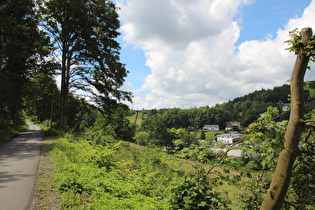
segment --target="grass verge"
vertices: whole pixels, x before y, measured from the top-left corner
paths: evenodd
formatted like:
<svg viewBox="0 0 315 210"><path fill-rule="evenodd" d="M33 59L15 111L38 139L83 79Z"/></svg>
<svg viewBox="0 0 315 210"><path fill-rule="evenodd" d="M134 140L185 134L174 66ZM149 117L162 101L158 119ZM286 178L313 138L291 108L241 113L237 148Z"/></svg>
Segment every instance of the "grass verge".
<svg viewBox="0 0 315 210"><path fill-rule="evenodd" d="M53 209L58 209L59 204L58 201L58 191L53 176L53 171L51 162L51 155L50 157L49 153L51 150L51 143L55 141L57 139L47 138L42 141L41 154L37 177L37 181L33 198L32 209L40 210L44 209L55 210Z"/></svg>

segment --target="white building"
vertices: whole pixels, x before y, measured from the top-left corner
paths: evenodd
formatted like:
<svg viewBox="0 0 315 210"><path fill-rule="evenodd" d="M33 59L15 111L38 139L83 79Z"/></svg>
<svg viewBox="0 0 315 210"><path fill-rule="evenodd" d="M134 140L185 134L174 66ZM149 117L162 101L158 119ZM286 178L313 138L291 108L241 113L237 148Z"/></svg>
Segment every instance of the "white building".
<svg viewBox="0 0 315 210"><path fill-rule="evenodd" d="M207 125L203 127L203 130L206 131L219 131L219 125Z"/></svg>
<svg viewBox="0 0 315 210"><path fill-rule="evenodd" d="M238 133L223 133L225 134L221 134L217 135L217 141L220 142L221 142L226 145L230 145L234 143L235 141L240 139L240 134Z"/></svg>
<svg viewBox="0 0 315 210"><path fill-rule="evenodd" d="M283 103L282 110L284 112L289 110L290 103Z"/></svg>

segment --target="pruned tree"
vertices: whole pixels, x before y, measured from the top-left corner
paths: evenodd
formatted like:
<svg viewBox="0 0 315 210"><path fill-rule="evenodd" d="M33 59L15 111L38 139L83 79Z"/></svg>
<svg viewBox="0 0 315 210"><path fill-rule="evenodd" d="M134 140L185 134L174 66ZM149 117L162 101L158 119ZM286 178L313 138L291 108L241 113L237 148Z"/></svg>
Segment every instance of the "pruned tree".
<svg viewBox="0 0 315 210"><path fill-rule="evenodd" d="M305 108L303 91L304 79L305 74L310 59L311 57L313 61L314 55L315 38L312 34L312 28L303 28L299 34L295 31L291 32L292 39L287 42L293 46L288 49L295 52L297 56L291 78L291 111L287 129L285 134L283 147L280 152L276 169L271 184L262 204L261 209L280 209L285 201L285 197L289 187L295 160L300 153L299 146L301 135L306 126L314 127L315 126L313 121L308 121L304 119L304 112ZM314 124L309 125L306 123L312 123Z"/></svg>
<svg viewBox="0 0 315 210"><path fill-rule="evenodd" d="M128 72L120 61L119 54L120 47L116 39L120 34L118 31L120 24L115 4L111 1L105 0L51 0L47 1L42 1L40 5L40 10L43 17L45 27L54 39L54 44L58 47L58 51L61 58L61 93L60 116L60 128L65 130L67 126L68 104L69 90L72 88L80 89L91 94L90 98L100 107L109 109L118 102L123 100L127 100L131 101L131 93L120 90L121 87Z"/></svg>

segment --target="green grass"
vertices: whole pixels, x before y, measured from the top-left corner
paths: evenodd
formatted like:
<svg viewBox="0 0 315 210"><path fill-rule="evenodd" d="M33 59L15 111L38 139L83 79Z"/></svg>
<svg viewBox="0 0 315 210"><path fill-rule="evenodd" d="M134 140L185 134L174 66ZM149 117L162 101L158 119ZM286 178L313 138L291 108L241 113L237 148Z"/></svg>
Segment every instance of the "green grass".
<svg viewBox="0 0 315 210"><path fill-rule="evenodd" d="M140 111L138 115L138 116L137 120L136 125L140 126L143 120L143 118L146 116L143 114L144 113ZM131 116L127 118L131 121L129 122L133 124L135 123L136 116L136 113L135 113Z"/></svg>
<svg viewBox="0 0 315 210"><path fill-rule="evenodd" d="M35 188L33 200L34 200L36 205L36 209L57 209L59 200L61 200L57 198L59 194L58 193L57 187L53 177L53 171L52 166L50 161L51 159L50 153L51 149L51 144L58 139L45 137L42 141L41 153L40 162L38 169L38 175L37 182Z"/></svg>
<svg viewBox="0 0 315 210"><path fill-rule="evenodd" d="M55 185L57 189L56 192L59 196L59 208L85 209L85 208L98 209L106 208L111 209L170 209L170 203L168 199L172 193L169 189L176 187L181 181L186 172L191 173L195 170L196 163L192 161L177 158L162 152L158 149L148 148L128 142L123 142L117 145L99 146L92 145L88 142L83 140L74 140L60 139L52 143L53 150L49 153L52 157ZM214 189L222 195L228 197L232 200L237 201L238 194L242 191L236 187L225 184ZM207 138L212 138L215 132L206 132ZM220 165L213 170L224 173ZM240 171L231 171L230 175L238 175ZM211 179L218 177L218 174L210 174ZM208 169L211 165L204 165ZM51 185L50 181L47 185Z"/></svg>
<svg viewBox="0 0 315 210"><path fill-rule="evenodd" d="M73 208L75 209L87 207L87 203L90 208L95 209L105 208L116 209L169 209L168 194L168 187L176 174L174 171L174 164L171 164L169 159L166 154L156 149L144 148L143 151L127 144L118 144L115 146L104 147L100 146L92 146L89 142L85 141L73 142L65 139L61 139L53 143L53 149L51 153L55 179L61 195L60 208Z"/></svg>
<svg viewBox="0 0 315 210"><path fill-rule="evenodd" d="M212 140L214 139L214 135L217 133L224 133L224 131L203 131L205 132L206 140ZM202 131L197 131L197 139L200 139L200 136Z"/></svg>

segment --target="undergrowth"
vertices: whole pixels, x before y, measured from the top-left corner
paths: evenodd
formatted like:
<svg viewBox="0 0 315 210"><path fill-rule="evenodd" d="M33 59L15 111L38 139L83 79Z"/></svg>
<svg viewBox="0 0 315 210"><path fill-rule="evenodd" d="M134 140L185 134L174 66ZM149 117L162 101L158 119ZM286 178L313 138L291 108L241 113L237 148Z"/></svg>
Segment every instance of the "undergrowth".
<svg viewBox="0 0 315 210"><path fill-rule="evenodd" d="M24 132L27 131L28 127L25 123L16 127L12 126L9 126L5 128L4 129L0 128L0 144L4 143Z"/></svg>
<svg viewBox="0 0 315 210"><path fill-rule="evenodd" d="M227 202L220 193L216 192L214 187L204 173L198 171L195 173L184 173L181 169L181 161L161 151L160 149L132 146L128 143L122 142L105 145L95 145L93 142L85 140L74 140L60 139L52 144L53 150L51 151L54 176L60 196L60 209L180 209L227 209Z"/></svg>
<svg viewBox="0 0 315 210"><path fill-rule="evenodd" d="M174 165L169 157L165 154L161 155L159 151L155 149L147 149L142 152L132 149L129 145L120 143L109 146L91 145L89 141L82 140L78 142L62 139L53 143L52 158L53 166L58 187L61 194L61 208L71 208L108 209L170 209L171 205L168 198L171 185L177 177L174 171Z"/></svg>

